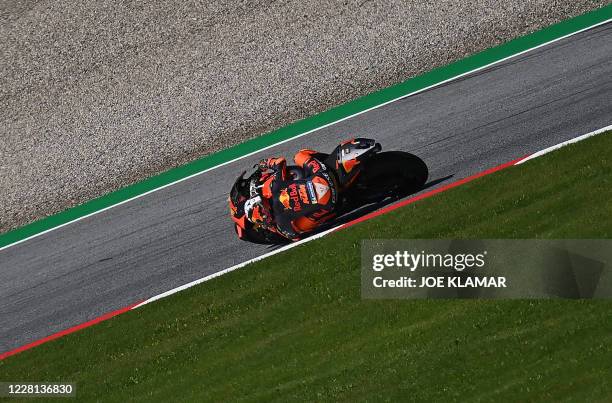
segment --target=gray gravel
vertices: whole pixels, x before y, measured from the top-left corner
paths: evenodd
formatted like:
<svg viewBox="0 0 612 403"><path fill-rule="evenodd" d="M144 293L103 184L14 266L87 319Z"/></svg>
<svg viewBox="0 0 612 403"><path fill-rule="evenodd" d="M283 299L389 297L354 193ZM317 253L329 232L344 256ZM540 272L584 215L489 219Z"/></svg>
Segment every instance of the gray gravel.
<svg viewBox="0 0 612 403"><path fill-rule="evenodd" d="M609 3L601 0L544 0L499 2L479 0L421 2L401 1L302 1L112 2L96 1L2 2L0 11L0 231L4 231L64 209L146 177L336 105L507 40Z"/></svg>

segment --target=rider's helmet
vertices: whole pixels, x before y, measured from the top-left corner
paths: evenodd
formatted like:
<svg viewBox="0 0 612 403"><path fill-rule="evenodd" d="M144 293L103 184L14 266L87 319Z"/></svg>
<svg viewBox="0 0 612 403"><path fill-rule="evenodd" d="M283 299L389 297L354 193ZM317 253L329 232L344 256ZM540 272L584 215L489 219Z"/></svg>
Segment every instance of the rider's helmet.
<svg viewBox="0 0 612 403"><path fill-rule="evenodd" d="M244 176L246 172L243 172L236 180L232 188L228 199L231 217L235 224L234 228L240 239L246 239L246 234L262 225L269 226L272 220L272 216L268 207L268 202L259 195L260 181L262 176L260 171L257 171L245 180Z"/></svg>
<svg viewBox="0 0 612 403"><path fill-rule="evenodd" d="M260 196L256 196L247 200L244 205L244 209L247 220L253 224L260 225L266 222L268 217L268 213Z"/></svg>

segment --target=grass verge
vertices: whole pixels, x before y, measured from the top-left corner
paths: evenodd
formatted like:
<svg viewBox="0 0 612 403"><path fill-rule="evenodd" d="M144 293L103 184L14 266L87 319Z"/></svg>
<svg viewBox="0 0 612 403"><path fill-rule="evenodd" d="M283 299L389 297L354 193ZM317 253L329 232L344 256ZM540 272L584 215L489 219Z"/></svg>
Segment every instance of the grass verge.
<svg viewBox="0 0 612 403"><path fill-rule="evenodd" d="M612 234L612 136L609 132L524 164L481 179L283 253L122 316L0 361L0 381L76 381L79 400L147 401L153 399L212 401L229 400L461 400L474 401L509 400L541 400L608 401L612 396L612 302L551 300L495 301L438 300L424 301L366 301L360 299L359 246L363 238L610 238Z"/></svg>

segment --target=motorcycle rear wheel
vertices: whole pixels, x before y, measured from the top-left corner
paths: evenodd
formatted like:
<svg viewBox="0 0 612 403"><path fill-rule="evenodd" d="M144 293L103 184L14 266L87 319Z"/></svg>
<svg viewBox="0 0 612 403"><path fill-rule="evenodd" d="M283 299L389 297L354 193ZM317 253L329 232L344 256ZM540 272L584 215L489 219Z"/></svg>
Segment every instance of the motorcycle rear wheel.
<svg viewBox="0 0 612 403"><path fill-rule="evenodd" d="M422 159L410 153L399 151L388 151L376 154L363 162L362 170L352 190L353 195L364 201L372 202L381 200L387 197L403 197L421 190L425 184L428 178L428 168Z"/></svg>

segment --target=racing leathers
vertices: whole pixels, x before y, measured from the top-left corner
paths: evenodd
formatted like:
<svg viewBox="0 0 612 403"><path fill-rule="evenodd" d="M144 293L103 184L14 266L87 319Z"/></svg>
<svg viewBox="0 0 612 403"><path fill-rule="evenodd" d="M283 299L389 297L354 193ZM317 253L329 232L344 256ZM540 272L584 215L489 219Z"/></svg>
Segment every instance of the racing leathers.
<svg viewBox="0 0 612 403"><path fill-rule="evenodd" d="M260 169L272 171L270 175L264 178L261 193L271 212L276 231L288 239L295 240L314 230L322 223L334 217L334 211L337 204L337 186L333 175L322 161L328 155L311 150L301 150L294 157L295 164L303 170L303 176L295 175L287 170L286 158L269 158L260 162Z"/></svg>

